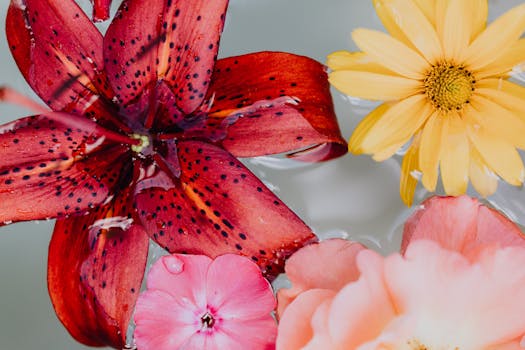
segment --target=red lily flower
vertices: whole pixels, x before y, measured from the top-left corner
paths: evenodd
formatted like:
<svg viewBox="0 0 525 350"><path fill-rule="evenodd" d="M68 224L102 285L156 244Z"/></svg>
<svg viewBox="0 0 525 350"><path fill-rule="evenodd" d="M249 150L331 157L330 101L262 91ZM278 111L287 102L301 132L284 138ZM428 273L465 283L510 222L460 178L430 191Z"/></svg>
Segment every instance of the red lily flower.
<svg viewBox="0 0 525 350"><path fill-rule="evenodd" d="M91 346L110 345L121 349L125 345L126 331L142 280L150 238L171 252L216 255L232 252L249 257L270 275L280 272L285 258L299 247L315 239L310 229L247 169L237 158L302 150L289 155L301 160L321 161L345 154L346 146L337 126L324 67L311 59L284 53L261 52L215 61L228 0L178 0L124 1L104 37L72 0L12 0L6 20L8 41L13 55L26 80L53 111L21 119L0 127L0 223L57 217L49 249L48 276L49 292L58 317L77 340Z"/></svg>

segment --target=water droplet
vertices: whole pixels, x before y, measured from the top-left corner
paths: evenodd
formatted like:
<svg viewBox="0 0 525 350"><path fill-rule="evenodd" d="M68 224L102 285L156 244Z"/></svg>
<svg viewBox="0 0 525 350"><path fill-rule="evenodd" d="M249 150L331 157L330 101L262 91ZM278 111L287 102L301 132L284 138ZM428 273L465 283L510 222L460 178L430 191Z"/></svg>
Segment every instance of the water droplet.
<svg viewBox="0 0 525 350"><path fill-rule="evenodd" d="M163 259L163 263L165 267L170 273L175 274L180 274L184 269L184 262L178 258L174 256L167 256L162 258Z"/></svg>

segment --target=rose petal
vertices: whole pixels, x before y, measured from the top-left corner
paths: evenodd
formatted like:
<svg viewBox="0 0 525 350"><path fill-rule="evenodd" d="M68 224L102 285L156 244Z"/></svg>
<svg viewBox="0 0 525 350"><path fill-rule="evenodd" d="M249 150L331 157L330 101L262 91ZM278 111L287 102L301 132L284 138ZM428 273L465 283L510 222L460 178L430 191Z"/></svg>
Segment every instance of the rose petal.
<svg viewBox="0 0 525 350"><path fill-rule="evenodd" d="M425 238L435 241L445 248L457 251L473 258L481 248L487 245L495 245L499 247L512 246L525 246L525 237L519 228L511 221L495 210L483 206L475 199L465 196L458 197L433 197L424 202L421 208L416 211L407 221L404 228L401 252L403 253L412 241Z"/></svg>
<svg viewBox="0 0 525 350"><path fill-rule="evenodd" d="M300 294L284 311L280 317L277 340L276 343L276 349L290 350L301 349L310 341L313 336L313 332L310 320L317 309L323 302L332 298L337 294L334 291L325 289L310 289ZM281 300L279 296L279 301Z"/></svg>
<svg viewBox="0 0 525 350"><path fill-rule="evenodd" d="M337 292L349 282L357 280L360 274L357 268L356 261L356 257L359 252L366 248L361 244L341 239L330 239L319 243L307 246L299 250L288 259L285 266L285 271L292 284L292 288L288 289L282 289L278 291L278 307L277 314L281 315L284 310L291 301L298 295L307 290L317 288L331 290ZM313 265L311 261L317 261Z"/></svg>

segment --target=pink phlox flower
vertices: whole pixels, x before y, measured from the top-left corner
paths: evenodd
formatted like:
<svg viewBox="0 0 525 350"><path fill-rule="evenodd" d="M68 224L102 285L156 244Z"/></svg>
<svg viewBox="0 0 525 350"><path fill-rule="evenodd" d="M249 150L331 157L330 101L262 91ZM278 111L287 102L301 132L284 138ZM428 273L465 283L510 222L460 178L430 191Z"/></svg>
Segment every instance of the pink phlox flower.
<svg viewBox="0 0 525 350"><path fill-rule="evenodd" d="M275 307L276 301L270 284L262 275L257 265L248 259L234 254L222 255L213 260L203 255L185 255L175 254L162 257L152 268L147 279L147 290L139 296L134 317L136 325L134 336L138 349L145 350L200 349L223 349L234 350L238 349L267 350L274 348L277 326L271 313Z"/></svg>

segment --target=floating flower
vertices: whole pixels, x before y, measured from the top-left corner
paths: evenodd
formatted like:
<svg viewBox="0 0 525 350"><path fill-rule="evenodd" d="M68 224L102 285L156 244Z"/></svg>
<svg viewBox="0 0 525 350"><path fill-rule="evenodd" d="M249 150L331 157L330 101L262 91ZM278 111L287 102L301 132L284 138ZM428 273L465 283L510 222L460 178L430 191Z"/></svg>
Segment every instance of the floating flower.
<svg viewBox="0 0 525 350"><path fill-rule="evenodd" d="M277 329L277 324L271 314L275 306L275 298L270 284L262 275L256 264L241 256L230 254L220 256L213 260L205 256L176 254L162 257L152 268L147 279L147 290L139 296L134 317L136 325L134 335L137 347L142 350L204 349L240 349L266 350L274 348Z"/></svg>
<svg viewBox="0 0 525 350"><path fill-rule="evenodd" d="M333 71L330 75L331 84L346 94L366 99L386 101L368 115L356 128L349 142L349 150L356 154L372 154L376 161L388 159L405 144L412 140L403 160L400 186L401 198L410 206L420 173L423 186L431 192L436 188L439 167L445 192L452 195L465 194L469 180L480 194L487 196L496 190L498 176L512 185L523 184L524 167L516 148L525 149L525 89L507 80L514 66L525 61L525 40L519 37L525 29L525 4L514 8L486 27L488 0L444 1L374 0L376 11L390 35L377 31L358 29L353 32L353 39L362 52L335 52L328 57L328 64Z"/></svg>
<svg viewBox="0 0 525 350"><path fill-rule="evenodd" d="M323 245L330 244L332 252L338 245L342 250L346 246L341 240L320 242L317 250L303 248L297 252L303 260L314 261L323 256L327 275L331 275L330 262L348 266L353 278L342 287L330 290L313 287L300 293L281 313L276 349L486 349L517 348L525 334L525 272L522 267L525 262L525 241L523 235L515 225L496 211L489 209L466 197L454 198L432 198L406 222L404 236L404 254L393 254L385 258L370 250L362 250L356 254L347 256L344 261L327 259ZM338 267L332 277L340 275Z"/></svg>
<svg viewBox="0 0 525 350"><path fill-rule="evenodd" d="M310 229L235 157L247 157L301 150L289 156L311 162L327 159L346 153L346 147L337 126L324 67L311 59L286 53L264 52L223 59L215 62L228 1L127 0L123 2L104 38L73 0L17 0L11 2L6 22L8 41L15 60L27 81L52 110L0 126L0 223L58 217L50 245L48 268L49 292L58 316L73 336L82 343L95 346L108 344L121 349L125 344L125 334L143 277L149 237L169 251L214 256L230 252L244 255L255 261L270 275L280 272L286 257L299 247L315 238ZM4 98L17 99L10 91L3 90Z"/></svg>
<svg viewBox="0 0 525 350"><path fill-rule="evenodd" d="M420 239L429 239L439 243L444 248L456 251L467 257L471 256L475 257L480 250L488 247L501 248L509 246L520 246L525 248L525 237L518 226L498 211L483 205L476 199L464 195L459 197L432 197L424 202L405 223L401 247L401 254L405 252L410 242Z"/></svg>

